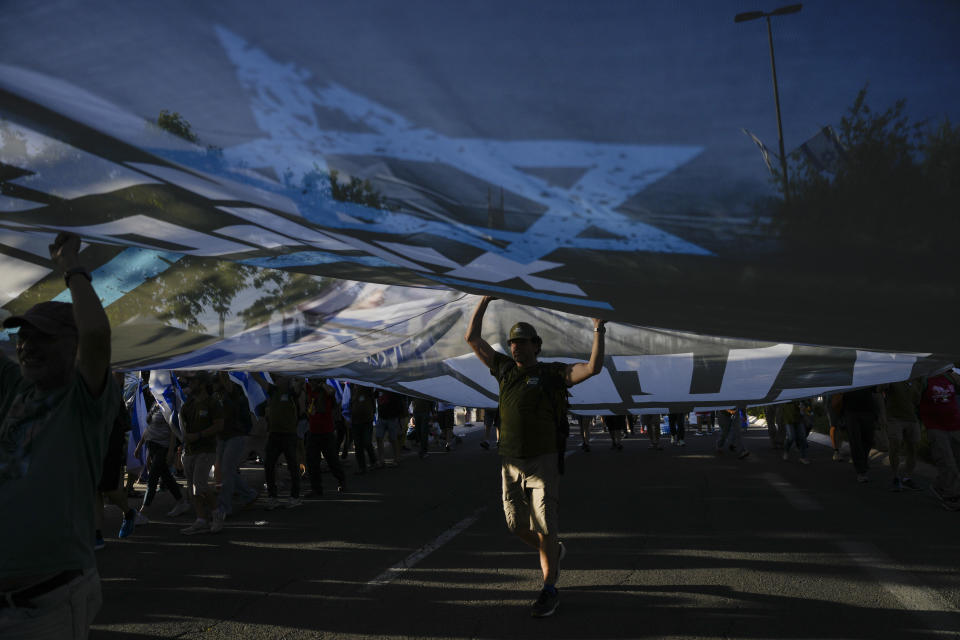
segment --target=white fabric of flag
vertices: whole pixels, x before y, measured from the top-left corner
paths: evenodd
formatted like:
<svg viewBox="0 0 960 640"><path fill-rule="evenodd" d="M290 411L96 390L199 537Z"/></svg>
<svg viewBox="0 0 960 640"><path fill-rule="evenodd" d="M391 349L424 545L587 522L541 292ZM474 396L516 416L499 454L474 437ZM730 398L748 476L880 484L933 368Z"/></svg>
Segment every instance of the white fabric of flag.
<svg viewBox="0 0 960 640"><path fill-rule="evenodd" d="M171 370L159 369L151 371L149 386L151 392L155 400L161 408L161 412L164 418L180 439L182 439L182 433L179 423L179 412L185 398L176 376Z"/></svg>
<svg viewBox="0 0 960 640"><path fill-rule="evenodd" d="M754 134L746 128L741 128L742 132L750 138L759 149L763 160L768 170L772 175L776 176L778 172L775 168L771 160L771 156L779 162L779 156L775 153L770 151L762 141Z"/></svg>

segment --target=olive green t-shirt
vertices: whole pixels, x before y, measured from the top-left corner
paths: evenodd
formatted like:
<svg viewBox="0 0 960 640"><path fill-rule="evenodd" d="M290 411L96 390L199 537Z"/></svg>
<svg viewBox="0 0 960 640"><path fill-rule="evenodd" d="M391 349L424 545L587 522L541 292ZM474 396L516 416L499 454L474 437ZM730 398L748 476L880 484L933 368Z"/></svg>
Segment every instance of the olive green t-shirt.
<svg viewBox="0 0 960 640"><path fill-rule="evenodd" d="M514 359L496 352L490 372L498 380L500 392L499 403L501 420L499 446L498 450L501 456L520 458L528 458L558 451L554 400L549 385L566 384L556 378L562 377L563 363L539 363L532 367L518 367Z"/></svg>
<svg viewBox="0 0 960 640"><path fill-rule="evenodd" d="M0 356L0 513L5 514L0 529L0 578L96 567L93 544L95 492L100 479L107 441L118 409L122 406L119 387L111 374L100 397L92 397L79 374L74 373L65 386L50 393L43 393L22 377L19 366Z"/></svg>
<svg viewBox="0 0 960 640"><path fill-rule="evenodd" d="M913 380L890 383L885 389L885 401L887 418L897 420L914 422L918 420L918 415L921 396L920 382Z"/></svg>

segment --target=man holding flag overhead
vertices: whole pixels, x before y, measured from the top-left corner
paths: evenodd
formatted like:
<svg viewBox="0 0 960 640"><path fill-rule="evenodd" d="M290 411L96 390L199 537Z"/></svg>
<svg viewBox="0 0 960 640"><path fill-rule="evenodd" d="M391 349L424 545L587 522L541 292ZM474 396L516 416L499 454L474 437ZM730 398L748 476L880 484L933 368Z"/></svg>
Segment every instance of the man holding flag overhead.
<svg viewBox="0 0 960 640"><path fill-rule="evenodd" d="M49 248L52 261L63 273L72 303L43 302L3 322L5 328L19 327L16 349L19 367L0 355L0 511L9 515L0 526L0 543L6 551L0 558L0 638L85 638L102 599L93 546L94 499L107 439L118 405L119 388L109 372L111 329L89 273L79 262L80 237L62 232Z"/></svg>
<svg viewBox="0 0 960 640"><path fill-rule="evenodd" d="M536 618L553 615L559 601L556 585L559 574L559 563L566 553L559 539L559 478L567 427L567 389L599 373L603 367L605 320L595 319L590 361L571 364L537 362L543 342L532 325L520 321L511 328L508 338L511 357L495 351L481 335L482 321L487 307L494 297L485 296L479 302L471 319L465 339L479 358L499 381L499 404L501 415L500 447L504 511L508 528L525 543L538 550L544 586L530 613Z"/></svg>

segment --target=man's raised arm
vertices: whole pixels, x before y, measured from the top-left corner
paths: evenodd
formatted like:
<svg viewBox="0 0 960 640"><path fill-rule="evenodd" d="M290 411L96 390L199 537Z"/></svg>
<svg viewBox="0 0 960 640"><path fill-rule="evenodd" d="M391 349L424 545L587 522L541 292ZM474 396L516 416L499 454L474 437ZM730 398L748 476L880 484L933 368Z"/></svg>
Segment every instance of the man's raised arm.
<svg viewBox="0 0 960 640"><path fill-rule="evenodd" d="M78 371L92 396L99 397L107 383L111 354L111 331L108 319L101 303L92 285L89 274L79 261L80 237L71 233L60 233L49 247L51 259L64 273L73 305L74 320L78 330L77 363Z"/></svg>
<svg viewBox="0 0 960 640"><path fill-rule="evenodd" d="M604 357L605 335L605 320L594 318L594 339L590 359L587 363L582 362L568 365L566 371L566 381L568 386L572 386L581 382L597 374L602 370Z"/></svg>
<svg viewBox="0 0 960 640"><path fill-rule="evenodd" d="M483 318L488 304L497 298L490 296L483 296L479 302L472 315L465 337L466 342L469 344L477 356L488 368L493 366L494 359L496 353L490 345L481 336Z"/></svg>

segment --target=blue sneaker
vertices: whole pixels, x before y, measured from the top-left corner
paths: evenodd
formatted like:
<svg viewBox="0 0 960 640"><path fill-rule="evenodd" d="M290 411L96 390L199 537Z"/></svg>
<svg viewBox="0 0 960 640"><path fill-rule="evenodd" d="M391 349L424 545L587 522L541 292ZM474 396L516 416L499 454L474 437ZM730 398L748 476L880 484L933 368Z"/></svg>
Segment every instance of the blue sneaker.
<svg viewBox="0 0 960 640"><path fill-rule="evenodd" d="M119 539L123 539L133 535L136 526L134 518L124 518L120 529L118 535Z"/></svg>
<svg viewBox="0 0 960 640"><path fill-rule="evenodd" d="M104 539L101 534L96 534L95 537L94 549L97 551L101 550L105 547L105 543Z"/></svg>

